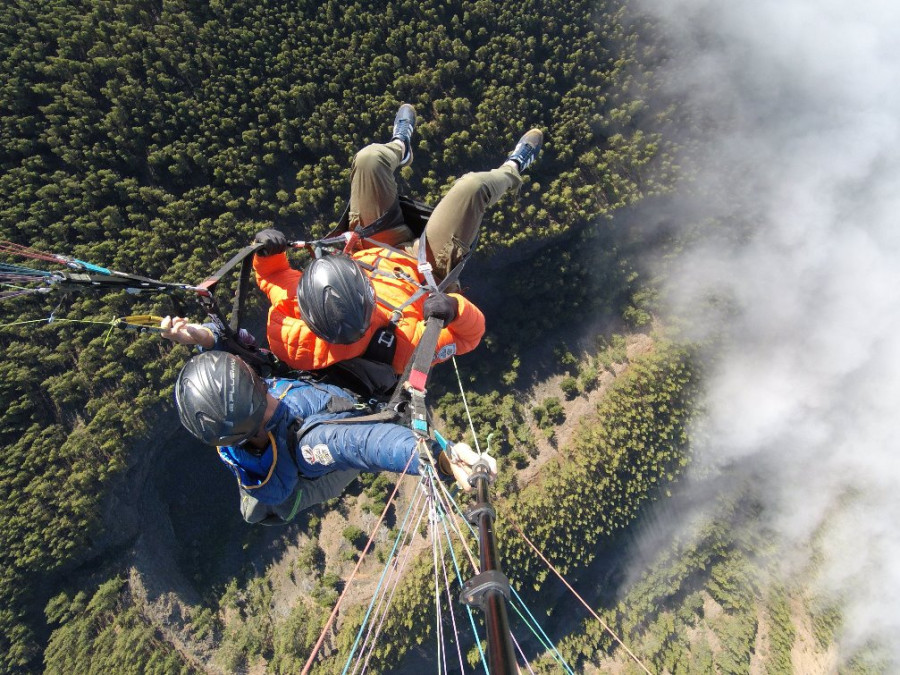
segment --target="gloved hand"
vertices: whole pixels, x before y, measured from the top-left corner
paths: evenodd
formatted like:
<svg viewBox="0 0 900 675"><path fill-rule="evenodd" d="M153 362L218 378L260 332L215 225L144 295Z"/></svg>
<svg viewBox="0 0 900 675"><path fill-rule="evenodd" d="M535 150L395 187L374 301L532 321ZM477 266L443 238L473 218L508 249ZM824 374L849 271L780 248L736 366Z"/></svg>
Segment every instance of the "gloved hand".
<svg viewBox="0 0 900 675"><path fill-rule="evenodd" d="M479 455L467 443L456 443L440 453L436 458L440 471L446 475L452 475L461 489L468 492L473 489L468 480L473 473L472 468L476 463L483 459L487 464L492 479L496 478L498 471L496 459L484 453Z"/></svg>
<svg viewBox="0 0 900 675"><path fill-rule="evenodd" d="M424 315L426 319L432 317L444 320L445 327L457 318L459 314L459 307L457 299L448 295L440 294L432 294L424 301Z"/></svg>
<svg viewBox="0 0 900 675"><path fill-rule="evenodd" d="M264 244L264 247L257 252L257 255L266 256L274 255L284 252L287 247L287 240L284 234L276 229L268 228L258 232L253 241Z"/></svg>

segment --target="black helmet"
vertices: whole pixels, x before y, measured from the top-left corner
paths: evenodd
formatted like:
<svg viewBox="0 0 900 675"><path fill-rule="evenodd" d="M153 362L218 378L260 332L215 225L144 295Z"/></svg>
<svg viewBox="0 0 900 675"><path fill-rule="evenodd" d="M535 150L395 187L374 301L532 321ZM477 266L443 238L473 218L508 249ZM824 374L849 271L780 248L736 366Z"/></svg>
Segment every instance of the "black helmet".
<svg viewBox="0 0 900 675"><path fill-rule="evenodd" d="M335 254L316 259L308 266L299 283L297 293L299 307L302 319L318 337L332 344L352 344L361 338L369 327L375 304L375 294L371 282L357 263L344 254Z"/></svg>
<svg viewBox="0 0 900 675"><path fill-rule="evenodd" d="M176 403L182 424L198 439L210 445L234 445L252 436L260 426L266 410L268 385L244 361L229 353L218 351L202 353L190 359L179 374L175 386Z"/></svg>

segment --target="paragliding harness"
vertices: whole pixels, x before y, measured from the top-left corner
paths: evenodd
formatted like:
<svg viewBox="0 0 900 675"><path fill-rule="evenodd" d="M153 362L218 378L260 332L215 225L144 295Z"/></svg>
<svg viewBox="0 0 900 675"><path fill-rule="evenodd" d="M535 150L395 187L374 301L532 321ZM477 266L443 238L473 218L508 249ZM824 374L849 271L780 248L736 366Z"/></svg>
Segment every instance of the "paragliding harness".
<svg viewBox="0 0 900 675"><path fill-rule="evenodd" d="M259 348L242 337L240 327L243 322L246 297L249 292L253 255L264 246L259 243L254 243L242 249L216 271L197 286L199 302L219 331L222 348L244 359L263 377L296 375L296 371L277 359L270 351ZM357 395L374 399L387 399L398 381L391 366L396 346L394 322L375 333L364 355L332 366L320 372L323 379L347 389ZM337 226L323 239L309 242L292 242L291 246L311 248L315 255L318 247L344 243L344 251L349 251L360 239L367 239L390 228L405 224L418 236L422 236L433 207L401 195L384 215L366 227L358 227L351 232L349 228L349 203L345 209ZM229 321L225 320L212 291L221 279L239 265L238 280ZM403 305L400 310L420 296L416 295Z"/></svg>
<svg viewBox="0 0 900 675"><path fill-rule="evenodd" d="M393 315L391 322L375 331L370 340L366 350L362 356L339 362L323 370L323 374L332 382L377 402L384 403L389 399L399 380L392 366L397 344L396 335L397 322L406 306L417 300L424 292L421 288L399 307L390 306ZM422 238L428 219L434 209L428 205L414 200L404 195L399 195L393 205L379 218L367 226L360 225L351 230L348 203L338 223L326 236L325 241L336 238L345 241L344 252L349 253L361 241L371 241L381 247L396 251L393 247L372 238L380 234L401 226L407 227L414 237ZM381 273L369 265L362 265L370 276Z"/></svg>

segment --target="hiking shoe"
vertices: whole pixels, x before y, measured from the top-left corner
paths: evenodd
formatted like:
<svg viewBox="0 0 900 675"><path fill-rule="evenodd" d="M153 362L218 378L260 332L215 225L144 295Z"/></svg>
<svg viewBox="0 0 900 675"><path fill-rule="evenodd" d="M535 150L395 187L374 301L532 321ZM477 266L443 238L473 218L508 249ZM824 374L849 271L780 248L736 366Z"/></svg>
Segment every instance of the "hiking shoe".
<svg viewBox="0 0 900 675"><path fill-rule="evenodd" d="M398 139L403 142L405 149L400 166L406 166L412 163L413 155L411 141L416 121L416 115L414 107L409 104L402 104L399 109L395 117L391 141Z"/></svg>
<svg viewBox="0 0 900 675"><path fill-rule="evenodd" d="M534 128L527 132L521 137L512 153L506 159L515 162L520 172L525 170L537 159L542 145L543 137L543 133L540 129Z"/></svg>

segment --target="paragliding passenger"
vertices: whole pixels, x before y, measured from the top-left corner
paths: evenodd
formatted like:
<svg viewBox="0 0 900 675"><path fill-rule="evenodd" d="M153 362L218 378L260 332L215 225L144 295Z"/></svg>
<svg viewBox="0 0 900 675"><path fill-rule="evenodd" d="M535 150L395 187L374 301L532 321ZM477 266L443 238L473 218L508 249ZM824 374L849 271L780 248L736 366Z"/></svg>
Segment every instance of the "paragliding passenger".
<svg viewBox="0 0 900 675"><path fill-rule="evenodd" d="M387 422L334 423L364 413L355 409L356 399L340 387L311 381L274 378L265 380L237 356L221 351L209 351L193 356L180 372L175 385L175 399L181 422L196 438L207 444L218 446L219 458L234 472L240 489L242 514L249 523L277 524L290 521L298 511L339 495L359 472L403 472L412 457L406 473L419 474L422 468L418 444L422 443L410 428ZM481 457L467 445L460 443L443 452L437 444L431 449L441 473L467 491L471 467ZM484 456L495 475L496 461Z"/></svg>
<svg viewBox="0 0 900 675"><path fill-rule="evenodd" d="M427 250L422 260L431 266L431 281L418 263L420 239L413 241L413 232L403 221L394 174L398 168L409 165L413 160L412 137L417 118L412 105L403 104L395 117L392 140L385 144L371 144L356 154L351 167L350 227L367 226L381 218L386 226L368 240L362 240L352 254L325 255L312 261L304 272L290 268L286 255L287 239L279 230L267 229L256 234L256 241L265 245L253 259L258 285L271 301L266 332L271 352L291 367L304 370L319 370L359 356L391 365L395 374L402 373L424 331L424 320L434 316L445 321L438 343L435 363L475 349L484 334L484 317L481 311L457 292L423 294L421 285L432 281L436 284L447 278L474 245L486 209L497 202L505 192L521 187L521 173L537 159L544 135L538 128L526 132L500 167L489 171L469 173L459 178L431 214L424 231ZM164 318L163 335L182 344L198 344L207 349L217 348L220 335L181 318ZM457 287L451 282L445 291Z"/></svg>

